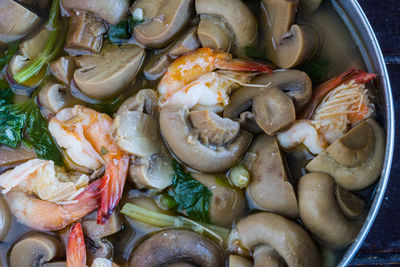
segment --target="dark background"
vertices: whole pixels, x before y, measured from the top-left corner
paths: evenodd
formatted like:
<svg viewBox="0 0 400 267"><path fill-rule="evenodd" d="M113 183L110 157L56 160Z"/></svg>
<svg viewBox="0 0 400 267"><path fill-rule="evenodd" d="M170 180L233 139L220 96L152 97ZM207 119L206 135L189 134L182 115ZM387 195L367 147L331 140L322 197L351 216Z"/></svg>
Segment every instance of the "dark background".
<svg viewBox="0 0 400 267"><path fill-rule="evenodd" d="M393 163L390 177L387 189L382 206L374 223L363 245L352 262L351 266L400 266L400 160L400 138L396 138ZM369 20L374 30L384 55L391 82L396 118L396 136L400 135L400 94L400 0L358 0Z"/></svg>

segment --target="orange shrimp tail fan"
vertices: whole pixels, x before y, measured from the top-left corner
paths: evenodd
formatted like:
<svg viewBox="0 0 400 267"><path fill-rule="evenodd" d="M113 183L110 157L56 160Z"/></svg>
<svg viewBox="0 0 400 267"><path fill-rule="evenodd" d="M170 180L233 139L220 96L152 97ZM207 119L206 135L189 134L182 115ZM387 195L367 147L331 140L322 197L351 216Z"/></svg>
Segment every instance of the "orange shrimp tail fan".
<svg viewBox="0 0 400 267"><path fill-rule="evenodd" d="M82 229L81 223L78 222L71 227L70 234L68 240L67 250L66 253L67 263L67 267L82 267L86 266L86 250L83 232Z"/></svg>

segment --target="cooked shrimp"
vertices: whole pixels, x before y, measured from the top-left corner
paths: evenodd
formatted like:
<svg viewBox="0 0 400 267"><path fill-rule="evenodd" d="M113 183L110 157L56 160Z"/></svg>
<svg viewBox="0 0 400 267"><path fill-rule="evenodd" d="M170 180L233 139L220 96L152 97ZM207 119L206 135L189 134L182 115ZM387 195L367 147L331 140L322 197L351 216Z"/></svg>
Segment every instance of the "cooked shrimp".
<svg viewBox="0 0 400 267"><path fill-rule="evenodd" d="M170 65L166 73L163 77L158 86L158 90L160 94L160 101L161 105L168 104L184 104L191 107L197 104L206 105L215 105L219 104L224 106L228 104L229 100L228 95L232 86L237 85L244 85L253 74L248 72L271 72L271 67L266 64L236 59L232 59L231 55L227 53L219 51L215 51L209 48L201 48L178 58ZM212 72L217 69L230 71L224 71ZM254 85L261 87L264 85Z"/></svg>
<svg viewBox="0 0 400 267"><path fill-rule="evenodd" d="M67 155L76 163L83 166L87 163L96 168L100 163L105 165L105 172L104 177L107 181L101 197L101 205L98 211L98 216L97 220L99 224L104 224L109 218L120 200L127 174L129 160L129 156L118 148L113 142L111 135L112 118L107 115L79 105L77 105L72 108L67 108L59 112L49 123L49 129L58 144L65 150Z"/></svg>

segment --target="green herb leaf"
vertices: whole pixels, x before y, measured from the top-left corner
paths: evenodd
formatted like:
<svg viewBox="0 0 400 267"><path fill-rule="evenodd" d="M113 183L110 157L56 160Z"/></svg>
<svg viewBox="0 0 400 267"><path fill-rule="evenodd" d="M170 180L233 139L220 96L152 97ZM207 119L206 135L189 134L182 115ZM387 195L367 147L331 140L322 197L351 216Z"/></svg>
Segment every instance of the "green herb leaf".
<svg viewBox="0 0 400 267"><path fill-rule="evenodd" d="M190 218L197 221L208 223L210 222L209 211L210 203L212 195L211 191L205 186L197 181L198 180L193 179L190 173L186 173L180 165L174 160L172 164L175 173L173 177L172 186L168 194L170 196L174 199L177 204L176 211L181 212L185 214Z"/></svg>
<svg viewBox="0 0 400 267"><path fill-rule="evenodd" d="M267 56L265 50L259 50L255 48L249 46L245 46L245 54L250 57L253 58L263 60L267 60Z"/></svg>
<svg viewBox="0 0 400 267"><path fill-rule="evenodd" d="M7 82L1 79L0 80L0 106L8 105L13 103L14 95L12 90L9 86Z"/></svg>
<svg viewBox="0 0 400 267"><path fill-rule="evenodd" d="M308 64L300 68L303 71L308 74L312 81L313 86L314 86L318 85L327 80L329 69L329 62L328 60L323 58L319 58L319 59L314 60Z"/></svg>
<svg viewBox="0 0 400 267"><path fill-rule="evenodd" d="M23 128L25 127L26 115L25 113L21 113L20 106L18 105L6 105L0 107L0 143L8 146L12 148L16 148L18 146L22 139L21 133Z"/></svg>
<svg viewBox="0 0 400 267"><path fill-rule="evenodd" d="M109 114L107 115L112 115L119 107L122 103L124 99L123 97L118 97L108 100L101 101L100 103L96 104L87 104L87 106L99 112Z"/></svg>
<svg viewBox="0 0 400 267"><path fill-rule="evenodd" d="M18 48L20 42L18 41L19 42L15 42L8 45L8 48L6 52L2 55L0 55L0 70L6 65L16 52L17 52Z"/></svg>
<svg viewBox="0 0 400 267"><path fill-rule="evenodd" d="M107 154L110 152L103 146L102 146L100 151L100 155L102 156Z"/></svg>
<svg viewBox="0 0 400 267"><path fill-rule="evenodd" d="M108 31L108 37L112 43L121 43L131 38L133 30L134 27L142 23L143 21L144 20L139 20L132 17L130 17L127 19L122 21L115 25L110 25L110 27Z"/></svg>

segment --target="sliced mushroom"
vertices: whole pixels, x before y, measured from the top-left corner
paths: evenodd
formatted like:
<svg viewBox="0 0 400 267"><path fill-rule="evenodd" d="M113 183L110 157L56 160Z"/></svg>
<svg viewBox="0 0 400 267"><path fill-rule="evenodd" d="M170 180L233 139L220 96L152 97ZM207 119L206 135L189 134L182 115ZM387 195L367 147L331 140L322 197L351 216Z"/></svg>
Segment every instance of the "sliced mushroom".
<svg viewBox="0 0 400 267"><path fill-rule="evenodd" d="M24 41L20 44L19 49L22 55L30 59L34 59L35 58L41 53L45 46L50 34L50 30L45 27L43 27L39 32L27 40Z"/></svg>
<svg viewBox="0 0 400 267"><path fill-rule="evenodd" d="M231 267L252 267L253 265L251 261L241 256L237 255L230 255L229 258L229 262L228 266Z"/></svg>
<svg viewBox="0 0 400 267"><path fill-rule="evenodd" d="M76 68L76 65L73 57L71 56L64 56L66 57L61 57L54 61L50 63L50 68L53 75L55 77L61 82L65 83L65 84L69 85L73 77L73 74Z"/></svg>
<svg viewBox="0 0 400 267"><path fill-rule="evenodd" d="M136 40L148 47L157 48L162 46L170 41L181 31L188 21L192 13L193 0L168 0L167 2L155 0L137 0L131 8L132 13L138 9L142 9L145 20L144 22L134 28L134 35Z"/></svg>
<svg viewBox="0 0 400 267"><path fill-rule="evenodd" d="M141 267L170 266L170 264L186 263L190 266L215 267L223 266L222 254L219 247L218 247L210 240L196 233L186 230L164 230L146 239L136 248L131 257L129 262L129 266Z"/></svg>
<svg viewBox="0 0 400 267"><path fill-rule="evenodd" d="M28 161L28 160L36 158L37 156L34 150L27 149L23 146L13 149L6 147L2 146L4 147L0 147L0 167L5 167L10 166Z"/></svg>
<svg viewBox="0 0 400 267"><path fill-rule="evenodd" d="M66 87L60 84L52 83L46 83L40 91L39 94L39 98L40 104L44 106L48 111L52 113L56 113L60 110L68 105L71 101L72 96L69 91Z"/></svg>
<svg viewBox="0 0 400 267"><path fill-rule="evenodd" d="M99 239L116 233L120 231L122 227L122 218L118 212L113 212L109 220L103 225L97 224L97 211L94 211L83 217L81 221L84 235L92 239Z"/></svg>
<svg viewBox="0 0 400 267"><path fill-rule="evenodd" d="M143 72L147 80L157 80L161 78L166 72L169 66L172 62L172 60L167 54L163 53L161 54L155 54L151 55L148 61L144 67Z"/></svg>
<svg viewBox="0 0 400 267"><path fill-rule="evenodd" d="M191 167L202 172L211 173L220 172L228 169L237 161L238 161L247 148L253 136L245 130L241 130L235 139L229 143L217 146L205 145L198 140L198 135L189 122L189 112L184 106L174 105L166 105L161 109L160 116L160 127L163 135L170 148L178 158Z"/></svg>
<svg viewBox="0 0 400 267"><path fill-rule="evenodd" d="M234 92L231 98L231 102L224 108L224 117L232 119L238 119L243 112L245 117L250 119L250 121L244 120L246 123L241 126L245 127L249 130L256 130L257 133L257 127L251 123L252 118L263 131L269 135L274 135L278 132L290 127L294 123L296 114L294 105L291 99L281 90L275 87L253 88L255 87L242 87L242 88ZM251 108L252 115L247 111Z"/></svg>
<svg viewBox="0 0 400 267"><path fill-rule="evenodd" d="M271 267L284 267L285 265L282 261L281 257L280 256L270 245L264 244L263 245L257 246L254 250L253 255L254 263L253 267L262 267L266 266Z"/></svg>
<svg viewBox="0 0 400 267"><path fill-rule="evenodd" d="M128 15L129 1L127 0L117 0L113 1L105 0L88 0L84 1L78 0L62 0L62 4L64 8L76 10L82 10L91 12L98 17L106 21L111 24L116 24L126 17L127 13Z"/></svg>
<svg viewBox="0 0 400 267"><path fill-rule="evenodd" d="M109 258L112 256L113 252L113 247L111 243L108 240L104 239L95 238L95 239L86 238L85 241L87 252L87 262L89 266L91 266L95 259L98 258Z"/></svg>
<svg viewBox="0 0 400 267"><path fill-rule="evenodd" d="M10 227L12 222L12 217L7 204L2 196L0 196L0 241L4 241L4 240L7 236L9 232Z"/></svg>
<svg viewBox="0 0 400 267"><path fill-rule="evenodd" d="M223 21L215 17L201 16L200 21L197 32L200 41L203 47L208 47L216 50L227 51L229 50L231 43L231 39L229 33L224 24Z"/></svg>
<svg viewBox="0 0 400 267"><path fill-rule="evenodd" d="M243 215L246 207L246 202L245 197L242 191L231 186L230 186L228 181L225 182L223 179L228 179L224 176L201 174L192 172L192 177L204 185L210 190L212 194L212 198L210 203L209 212L211 223L217 225L227 227L231 227L232 223Z"/></svg>
<svg viewBox="0 0 400 267"><path fill-rule="evenodd" d="M244 162L247 166L250 172L251 180L247 188L248 195L251 199L259 208L275 212L294 218L298 216L298 209L296 196L292 185L289 181L286 174L286 168L284 164L276 137L262 135L257 137L246 154Z"/></svg>
<svg viewBox="0 0 400 267"><path fill-rule="evenodd" d="M158 107L158 95L157 91L150 89L141 89L136 95L129 98L124 101L118 110L116 114L122 114L126 111L136 111L141 112L147 114L151 116L158 116L159 112Z"/></svg>
<svg viewBox="0 0 400 267"><path fill-rule="evenodd" d="M198 28L194 26L189 29L186 33L184 33L182 37L178 39L178 41L173 44L169 50L168 48L168 55L173 59L183 55L184 54L195 50L200 47L200 44L196 33L197 29Z"/></svg>
<svg viewBox="0 0 400 267"><path fill-rule="evenodd" d="M103 39L103 35L106 31L106 26L103 21L97 19L89 13L81 11L74 11L71 16L70 21L69 29L68 33L65 47L66 51L71 52L76 55L88 54L92 52L94 53L98 53L102 46Z"/></svg>
<svg viewBox="0 0 400 267"><path fill-rule="evenodd" d="M255 16L251 12L247 6L240 0L196 0L196 10L198 14L204 15L208 15L217 16L223 19L226 23L233 33L234 37L234 44L238 47L242 48L249 45L253 44L256 39L257 35L257 22Z"/></svg>
<svg viewBox="0 0 400 267"><path fill-rule="evenodd" d="M12 0L4 0L0 2L0 42L4 42L6 43L14 41L23 37L29 33L40 24L40 18L34 13L16 2Z"/></svg>
<svg viewBox="0 0 400 267"><path fill-rule="evenodd" d="M301 178L298 185L298 193L300 216L301 220L307 227L317 238L331 246L338 247L345 247L353 241L361 228L361 224L356 221L352 221L346 218L339 207L335 197L335 182L329 175L321 173L310 173Z"/></svg>
<svg viewBox="0 0 400 267"><path fill-rule="evenodd" d="M329 174L335 179L336 183L349 190L360 190L370 185L377 180L381 172L384 160L385 146L384 133L381 127L371 118L362 122L347 133L342 137L333 143L324 151L306 165L306 169L311 172L321 172Z"/></svg>
<svg viewBox="0 0 400 267"><path fill-rule="evenodd" d="M336 184L335 189L335 196L338 204L341 210L346 216L347 217L351 219L355 219L361 215L364 210L365 206L365 202L361 199L351 192Z"/></svg>
<svg viewBox="0 0 400 267"><path fill-rule="evenodd" d="M294 24L298 1L286 0L261 0L265 9L262 13L265 17L263 19L263 24L267 25L266 30L266 41L269 59L281 68L292 68L307 61L313 56L317 49L318 43L318 38L316 32L311 28Z"/></svg>
<svg viewBox="0 0 400 267"><path fill-rule="evenodd" d="M41 266L45 263L62 256L63 254L63 250L60 242L54 237L46 234L40 233L35 233L25 237L21 240L16 243L12 248L10 256L10 267L22 267Z"/></svg>
<svg viewBox="0 0 400 267"><path fill-rule="evenodd" d="M231 241L233 245L238 241L243 248L249 250L253 250L261 245L269 245L283 258L285 262L289 267L298 266L321 266L321 259L316 245L306 231L297 224L279 215L266 212L261 212L249 216L243 219L239 222L231 233Z"/></svg>
<svg viewBox="0 0 400 267"><path fill-rule="evenodd" d="M76 62L80 69L77 69L74 73L74 80L81 91L90 97L97 98L104 98L112 96L116 94L129 85L129 84L135 77L142 63L145 53L143 48L135 45L127 45L119 46L111 44L106 44L99 54L83 56L77 58Z"/></svg>

